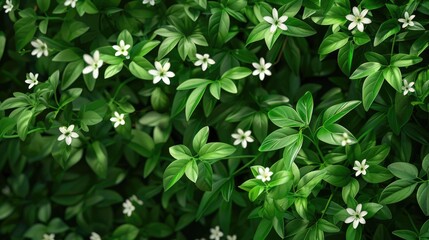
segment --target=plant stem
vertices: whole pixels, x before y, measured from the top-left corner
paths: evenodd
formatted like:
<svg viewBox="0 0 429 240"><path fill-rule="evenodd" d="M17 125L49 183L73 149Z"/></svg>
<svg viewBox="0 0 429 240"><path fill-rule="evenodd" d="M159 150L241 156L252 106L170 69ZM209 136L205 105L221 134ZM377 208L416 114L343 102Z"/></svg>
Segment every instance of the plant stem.
<svg viewBox="0 0 429 240"><path fill-rule="evenodd" d="M239 169L235 171L232 175L233 176L234 176L240 172L244 169L248 167L251 164L263 154L261 153L260 153L253 158L253 159L248 162L243 166Z"/></svg>

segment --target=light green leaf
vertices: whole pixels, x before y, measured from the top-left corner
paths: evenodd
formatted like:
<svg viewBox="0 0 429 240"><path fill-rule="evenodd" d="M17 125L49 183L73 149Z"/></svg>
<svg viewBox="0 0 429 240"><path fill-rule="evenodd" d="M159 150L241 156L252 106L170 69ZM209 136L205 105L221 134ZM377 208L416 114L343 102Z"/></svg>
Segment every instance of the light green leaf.
<svg viewBox="0 0 429 240"><path fill-rule="evenodd" d="M387 82L398 92L402 92L402 76L401 72L399 68L395 66L387 66L383 71L383 75Z"/></svg>
<svg viewBox="0 0 429 240"><path fill-rule="evenodd" d="M195 159L191 159L187 164L185 168L185 174L188 178L190 180L195 183L197 181L198 175L198 166Z"/></svg>
<svg viewBox="0 0 429 240"><path fill-rule="evenodd" d="M379 72L374 73L367 77L364 82L363 84L362 91L362 95L363 105L365 110L368 111L373 102L377 96L379 92L384 81L383 71L379 71Z"/></svg>
<svg viewBox="0 0 429 240"><path fill-rule="evenodd" d="M282 33L289 36L298 37L307 37L316 34L316 31L309 25L303 21L296 18L290 17L289 17L285 23L288 28L286 31L282 31Z"/></svg>
<svg viewBox="0 0 429 240"><path fill-rule="evenodd" d="M206 89L206 85L204 86L200 86L194 89L189 96L186 102L185 112L186 120L189 121L189 120L203 96Z"/></svg>
<svg viewBox="0 0 429 240"><path fill-rule="evenodd" d="M390 19L382 23L375 36L374 42L374 46L377 46L391 36L399 32L400 31L400 27L396 18L392 18L394 19Z"/></svg>
<svg viewBox="0 0 429 240"><path fill-rule="evenodd" d="M204 146L207 142L209 134L209 127L207 126L199 130L197 134L194 137L192 142L194 151L199 152L202 146Z"/></svg>
<svg viewBox="0 0 429 240"><path fill-rule="evenodd" d="M396 162L391 164L387 167L390 172L397 177L403 179L414 179L418 177L418 169L413 164L404 162Z"/></svg>
<svg viewBox="0 0 429 240"><path fill-rule="evenodd" d="M236 151L236 148L228 144L219 142L213 142L215 143L210 143L203 145L198 153L200 159L204 161L207 160L214 160L224 158L229 156Z"/></svg>
<svg viewBox="0 0 429 240"><path fill-rule="evenodd" d="M102 144L99 141L93 142L87 150L86 157L86 161L91 168L97 175L98 177L102 178L106 178L107 176L108 164L108 160L107 151L104 145Z"/></svg>
<svg viewBox="0 0 429 240"><path fill-rule="evenodd" d="M221 77L221 79L225 79L224 78L236 80L244 78L250 75L252 72L251 70L245 67L235 67L225 72Z"/></svg>
<svg viewBox="0 0 429 240"><path fill-rule="evenodd" d="M391 61L390 62L392 66L401 67L406 67L417 64L423 60L421 57L406 54L398 53L400 54L396 54L391 57Z"/></svg>
<svg viewBox="0 0 429 240"><path fill-rule="evenodd" d="M174 158L178 160L183 159L188 159L192 158L192 154L188 147L187 147L184 145L176 145L171 147L170 146L169 151L170 155Z"/></svg>
<svg viewBox="0 0 429 240"><path fill-rule="evenodd" d="M269 111L268 114L269 119L276 125L280 127L301 127L305 126L305 122L301 119L300 115L292 108L288 106L279 106Z"/></svg>
<svg viewBox="0 0 429 240"><path fill-rule="evenodd" d="M417 201L421 209L426 216L429 216L429 183L427 182L423 182L425 183L421 184L419 188L418 187L417 196L416 194Z"/></svg>
<svg viewBox="0 0 429 240"><path fill-rule="evenodd" d="M163 176L163 183L164 191L166 191L172 187L176 182L180 180L180 178L184 175L186 167L189 161L189 159L179 159L181 160L176 160L169 164L165 170Z"/></svg>
<svg viewBox="0 0 429 240"><path fill-rule="evenodd" d="M104 78L106 79L111 77L117 74L121 71L123 67L123 63L122 63L115 65L111 65L107 67L104 74Z"/></svg>
<svg viewBox="0 0 429 240"><path fill-rule="evenodd" d="M360 101L350 101L342 103L333 105L326 110L323 115L323 124L331 124L336 122L342 118L348 113L358 106L360 103Z"/></svg>
<svg viewBox="0 0 429 240"><path fill-rule="evenodd" d="M292 140L294 139L297 140L295 135L293 135L297 133L297 131L291 128L283 128L274 131L267 136L264 140L259 148L259 151L265 152L266 151L271 151L280 149L294 143Z"/></svg>
<svg viewBox="0 0 429 240"><path fill-rule="evenodd" d="M378 72L382 65L380 63L376 62L369 62L361 64L355 71L354 71L350 77L350 79L357 79L361 78L366 77L373 74Z"/></svg>
<svg viewBox="0 0 429 240"><path fill-rule="evenodd" d="M382 204L390 204L402 201L403 200L411 195L416 187L418 183L412 180L406 179L401 179L396 181L395 181L387 186L382 192L379 198L379 203Z"/></svg>
<svg viewBox="0 0 429 240"><path fill-rule="evenodd" d="M306 92L298 101L296 107L296 109L300 117L300 119L304 120L307 126L309 125L312 117L313 109L314 106L312 94L310 92Z"/></svg>
<svg viewBox="0 0 429 240"><path fill-rule="evenodd" d="M335 33L330 35L323 40L320 46L318 51L320 55L325 55L330 53L341 48L348 43L349 37L347 34L341 32L337 32Z"/></svg>
<svg viewBox="0 0 429 240"><path fill-rule="evenodd" d="M187 90L194 89L201 86L206 86L211 83L213 82L213 81L205 79L195 78L193 79L191 79L187 80L181 84L177 87L177 90Z"/></svg>

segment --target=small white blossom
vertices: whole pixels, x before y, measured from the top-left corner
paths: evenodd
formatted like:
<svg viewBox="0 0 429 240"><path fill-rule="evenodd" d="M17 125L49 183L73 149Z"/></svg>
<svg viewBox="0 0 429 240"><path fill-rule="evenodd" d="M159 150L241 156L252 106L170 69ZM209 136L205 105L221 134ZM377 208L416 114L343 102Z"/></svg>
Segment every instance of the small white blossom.
<svg viewBox="0 0 429 240"><path fill-rule="evenodd" d="M114 128L116 128L120 125L125 125L124 114L119 114L119 113L115 111L114 114L115 116L110 118L110 120L113 124L114 122Z"/></svg>
<svg viewBox="0 0 429 240"><path fill-rule="evenodd" d="M251 136L251 132L252 131L248 130L244 132L242 129L238 128L237 131L237 133L234 133L231 135L235 140L233 144L236 145L237 145L241 144L243 148L246 148L247 146L247 142L253 142L254 140Z"/></svg>
<svg viewBox="0 0 429 240"><path fill-rule="evenodd" d="M68 7L66 6L71 6L73 8L77 7L76 6L76 4L78 0L66 0L64 3L65 6Z"/></svg>
<svg viewBox="0 0 429 240"><path fill-rule="evenodd" d="M38 78L39 74L34 74L30 72L30 73L27 74L27 80L26 78L25 83L29 84L28 90L29 89L30 89L34 86L36 86L39 82L38 83Z"/></svg>
<svg viewBox="0 0 429 240"><path fill-rule="evenodd" d="M399 18L398 21L402 23L403 23L402 28L406 28L408 26L413 26L415 25L413 21L412 21L415 17L415 15L411 15L411 17L408 12L405 12L404 17L405 18Z"/></svg>
<svg viewBox="0 0 429 240"><path fill-rule="evenodd" d="M47 44L40 40L41 39L36 39L36 40L31 42L31 45L35 48L31 53L31 55L37 55L37 58L40 58L42 55L47 56L49 55L48 48Z"/></svg>
<svg viewBox="0 0 429 240"><path fill-rule="evenodd" d="M143 2L141 3L146 4L150 4L152 6L156 5L155 4L155 0L143 0Z"/></svg>
<svg viewBox="0 0 429 240"><path fill-rule="evenodd" d="M277 27L283 30L287 30L288 29L286 25L283 23L289 18L286 16L281 16L279 19L278 14L278 12L276 8L273 8L272 11L272 17L268 16L263 17L263 19L267 22L271 24L270 31L271 32L275 32L277 28Z"/></svg>
<svg viewBox="0 0 429 240"><path fill-rule="evenodd" d="M156 69L149 70L148 73L154 76L153 83L156 84L160 81L162 80L165 84L169 85L170 83L170 78L174 77L175 75L173 72L169 71L171 64L168 62L165 63L163 67L160 62L156 61L155 62L155 67Z"/></svg>
<svg viewBox="0 0 429 240"><path fill-rule="evenodd" d="M273 65L270 63L265 63L265 59L261 57L259 63L254 62L252 64L255 69L252 74L256 76L257 75L259 75L259 79L262 81L264 80L265 76L265 75L270 76L272 74L270 70L267 70Z"/></svg>
<svg viewBox="0 0 429 240"><path fill-rule="evenodd" d="M366 159L363 159L362 162L356 161L354 163L353 171L354 170L356 171L355 175L356 177L360 175L360 174L365 175L366 175L366 169L370 168L368 167L370 166L366 164Z"/></svg>
<svg viewBox="0 0 429 240"><path fill-rule="evenodd" d="M237 236L235 235L227 235L227 240L237 240Z"/></svg>
<svg viewBox="0 0 429 240"><path fill-rule="evenodd" d="M410 92L412 93L415 92L415 88L414 90L413 85L416 83L412 82L408 83L409 82L405 79L403 79L403 84L402 88L404 97L406 95Z"/></svg>
<svg viewBox="0 0 429 240"><path fill-rule="evenodd" d="M346 224L353 222L353 227L355 230L358 226L360 222L360 224L365 224L366 222L364 218L364 216L366 216L368 212L366 211L362 211L362 204L358 204L355 210L351 208L347 208L346 210L350 216L345 221Z"/></svg>
<svg viewBox="0 0 429 240"><path fill-rule="evenodd" d="M77 138L80 136L75 132L73 132L75 126L73 124L68 127L63 126L59 128L59 130L62 134L59 136L57 140L60 141L64 140L64 138L67 145L71 145L72 141L72 138Z"/></svg>
<svg viewBox="0 0 429 240"><path fill-rule="evenodd" d="M90 238L90 240L102 240L100 236L100 235L95 232L92 232Z"/></svg>
<svg viewBox="0 0 429 240"><path fill-rule="evenodd" d="M44 234L42 240L55 240L55 234Z"/></svg>
<svg viewBox="0 0 429 240"><path fill-rule="evenodd" d="M348 133L343 133L342 136L343 139L341 141L341 145L344 146L348 145L352 143L352 141L349 137Z"/></svg>
<svg viewBox="0 0 429 240"><path fill-rule="evenodd" d="M83 69L83 74L88 74L92 72L93 78L96 79L98 78L99 72L99 67L100 69L103 64L103 62L100 58L100 54L98 50L96 50L93 56L87 55L89 54L84 54L83 57L88 66Z"/></svg>
<svg viewBox="0 0 429 240"><path fill-rule="evenodd" d="M213 239L218 240L224 235L222 231L221 233L219 226L214 227L216 228L211 228L210 231L211 233L209 239Z"/></svg>
<svg viewBox="0 0 429 240"><path fill-rule="evenodd" d="M357 29L361 32L365 31L364 30L364 24L369 24L372 22L369 18L365 18L366 14L368 13L368 9L364 9L361 13L357 7L352 7L354 8L352 10L353 14L348 14L346 17L347 20L351 21L351 22L348 27L349 30L351 30L357 27Z"/></svg>
<svg viewBox="0 0 429 240"><path fill-rule="evenodd" d="M120 40L120 41L119 45L114 45L113 48L114 49L116 50L115 56L119 56L122 55L124 56L128 56L129 53L128 50L131 46L129 44L125 44L124 40Z"/></svg>
<svg viewBox="0 0 429 240"><path fill-rule="evenodd" d="M137 197L138 196L132 195L130 199L130 200L135 202L140 205L143 205L145 203Z"/></svg>
<svg viewBox="0 0 429 240"><path fill-rule="evenodd" d="M132 203L128 198L123 204L124 210L123 208L123 213L129 217L130 217L135 209L134 205Z"/></svg>
<svg viewBox="0 0 429 240"><path fill-rule="evenodd" d="M215 64L215 62L212 58L211 60L209 54L206 54L202 55L197 53L196 56L199 59L194 63L196 67L197 66L202 66L202 70L205 71L209 65L211 65Z"/></svg>
<svg viewBox="0 0 429 240"><path fill-rule="evenodd" d="M273 174L268 167L264 168L260 167L262 168L258 168L259 175L256 176L257 179L261 179L262 181L263 182L270 181Z"/></svg>
<svg viewBox="0 0 429 240"><path fill-rule="evenodd" d="M13 0L6 0L6 2L4 6L2 7L5 9L5 13L7 13L11 11L12 11L13 7L14 7L12 1Z"/></svg>

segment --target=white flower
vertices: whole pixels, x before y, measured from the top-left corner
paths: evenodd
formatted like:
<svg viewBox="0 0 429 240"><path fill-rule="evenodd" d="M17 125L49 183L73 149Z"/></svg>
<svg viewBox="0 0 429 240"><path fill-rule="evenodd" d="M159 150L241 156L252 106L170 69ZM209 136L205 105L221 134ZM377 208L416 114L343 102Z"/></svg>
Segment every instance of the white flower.
<svg viewBox="0 0 429 240"><path fill-rule="evenodd" d="M211 233L209 239L213 239L218 240L224 235L222 231L221 233L219 226L214 227L216 228L211 228L210 231Z"/></svg>
<svg viewBox="0 0 429 240"><path fill-rule="evenodd" d="M113 124L114 122L114 128L116 128L120 125L125 125L124 114L119 114L119 113L115 111L114 113L115 117L111 117L110 120Z"/></svg>
<svg viewBox="0 0 429 240"><path fill-rule="evenodd" d="M148 4L148 3L152 6L156 5L155 4L155 0L143 0L142 4L143 3L144 4Z"/></svg>
<svg viewBox="0 0 429 240"><path fill-rule="evenodd" d="M65 6L71 6L73 8L77 7L76 6L76 2L79 0L66 0L64 3Z"/></svg>
<svg viewBox="0 0 429 240"><path fill-rule="evenodd" d="M227 240L237 240L237 236L235 235L230 235L232 236L228 235L227 236Z"/></svg>
<svg viewBox="0 0 429 240"><path fill-rule="evenodd" d="M73 124L68 127L63 126L59 128L59 130L62 134L59 136L57 140L60 141L64 140L64 138L67 145L71 145L72 141L72 138L77 138L80 136L75 132L73 132L75 126Z"/></svg>
<svg viewBox="0 0 429 240"><path fill-rule="evenodd" d="M100 235L95 232L92 232L90 238L90 240L102 240L100 236Z"/></svg>
<svg viewBox="0 0 429 240"><path fill-rule="evenodd" d="M355 229L358 227L359 223L364 224L366 223L364 216L366 216L368 212L366 211L362 211L362 204L358 204L356 208L356 210L349 208L348 208L345 210L349 213L350 217L348 217L345 221L346 224L353 222L353 228Z"/></svg>
<svg viewBox="0 0 429 240"><path fill-rule="evenodd" d="M11 11L12 11L13 7L14 7L12 3L12 0L6 0L6 2L4 6L2 7L5 9L5 13L7 13Z"/></svg>
<svg viewBox="0 0 429 240"><path fill-rule="evenodd" d="M36 39L36 40L31 42L31 45L35 48L31 53L31 55L37 55L37 58L40 58L42 55L47 56L49 55L47 44L40 40L41 39Z"/></svg>
<svg viewBox="0 0 429 240"><path fill-rule="evenodd" d="M271 24L270 31L271 32L275 32L277 28L277 27L283 30L287 30L288 29L286 25L283 23L289 18L286 16L281 16L279 19L278 14L278 13L276 8L273 8L272 11L272 17L268 16L263 17L264 20Z"/></svg>
<svg viewBox="0 0 429 240"><path fill-rule="evenodd" d="M83 74L87 74L92 72L93 78L96 79L98 78L99 72L99 67L100 69L103 64L103 62L100 58L100 55L98 50L97 49L94 53L93 57L87 54L84 54L83 57L88 66L83 69Z"/></svg>
<svg viewBox="0 0 429 240"><path fill-rule="evenodd" d="M265 75L270 76L271 76L271 72L272 71L268 70L272 65L271 63L265 63L265 59L261 57L259 63L254 62L252 64L255 69L252 74L256 76L257 74L262 82L263 79L264 81Z"/></svg>
<svg viewBox="0 0 429 240"><path fill-rule="evenodd" d="M262 181L263 182L270 181L273 174L268 167L264 168L260 168L258 169L259 175L256 176L257 179L261 179Z"/></svg>
<svg viewBox="0 0 429 240"><path fill-rule="evenodd" d="M42 240L55 240L55 234L44 234Z"/></svg>
<svg viewBox="0 0 429 240"><path fill-rule="evenodd" d="M408 26L414 26L414 22L411 20L415 18L415 15L411 15L410 17L408 12L405 12L404 17L405 18L399 18L398 21L402 23L403 23L402 28L406 28Z"/></svg>
<svg viewBox="0 0 429 240"><path fill-rule="evenodd" d="M344 146L348 145L352 143L352 141L349 137L348 133L343 133L342 135L343 139L341 141L341 145Z"/></svg>
<svg viewBox="0 0 429 240"><path fill-rule="evenodd" d="M119 45L114 45L113 47L116 51L115 56L121 56L119 55L127 56L129 54L128 50L131 46L129 44L125 44L124 40L120 40L120 41Z"/></svg>
<svg viewBox="0 0 429 240"><path fill-rule="evenodd" d="M369 24L372 22L369 18L365 18L365 16L368 12L368 9L364 9L361 13L357 7L353 7L352 12L353 10L353 14L348 14L346 17L347 20L351 21L351 22L348 27L349 30L351 30L355 28L357 25L357 29L361 32L365 31L364 30L364 24Z"/></svg>
<svg viewBox="0 0 429 240"><path fill-rule="evenodd" d="M155 84L162 80L165 84L169 85L170 83L170 78L174 77L175 75L173 72L169 71L168 71L171 65L169 62L166 62L163 67L160 62L156 61L155 62L155 68L157 69L153 69L148 71L149 73L150 74L154 76L153 83Z"/></svg>
<svg viewBox="0 0 429 240"><path fill-rule="evenodd" d="M215 64L215 62L214 60L209 58L210 57L209 54L206 54L202 55L197 53L196 56L198 59L199 60L194 63L196 67L197 66L202 66L202 70L205 71L209 65L211 65Z"/></svg>
<svg viewBox="0 0 429 240"><path fill-rule="evenodd" d="M123 204L124 210L123 208L123 213L129 217L130 217L135 209L135 208L131 201L127 199Z"/></svg>
<svg viewBox="0 0 429 240"><path fill-rule="evenodd" d="M34 74L30 72L30 73L27 74L27 80L26 78L25 83L29 84L29 85L28 89L32 89L31 88L39 83L38 80L38 78L39 74Z"/></svg>
<svg viewBox="0 0 429 240"><path fill-rule="evenodd" d="M405 86L402 86L403 94L404 96L408 94L409 92L413 93L411 92L415 92L415 89L413 88L414 82L407 83L409 82L405 79L403 79L403 85Z"/></svg>
<svg viewBox="0 0 429 240"><path fill-rule="evenodd" d="M247 147L247 142L253 142L254 140L251 136L251 131L249 130L248 129L245 133L242 129L238 128L237 131L237 133L234 133L231 135L235 140L233 144L235 145L239 145L241 142L242 147L245 148Z"/></svg>
<svg viewBox="0 0 429 240"><path fill-rule="evenodd" d="M135 202L140 205L143 205L145 203L137 197L138 196L132 195L132 198L131 196L130 200Z"/></svg>
<svg viewBox="0 0 429 240"><path fill-rule="evenodd" d="M354 170L356 171L355 175L356 177L360 175L360 174L365 175L366 175L366 169L370 168L368 167L370 166L366 164L366 159L363 159L362 162L356 161L354 163L353 171Z"/></svg>

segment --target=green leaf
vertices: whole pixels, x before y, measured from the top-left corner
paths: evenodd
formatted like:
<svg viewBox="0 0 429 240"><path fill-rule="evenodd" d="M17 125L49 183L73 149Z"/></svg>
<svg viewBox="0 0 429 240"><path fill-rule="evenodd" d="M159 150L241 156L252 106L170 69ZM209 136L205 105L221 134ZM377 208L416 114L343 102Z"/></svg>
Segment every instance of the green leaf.
<svg viewBox="0 0 429 240"><path fill-rule="evenodd" d="M316 170L308 173L303 176L299 181L297 187L297 191L296 193L301 197L308 197L311 193L311 192L316 186L318 184L322 181L326 174L326 171L322 170Z"/></svg>
<svg viewBox="0 0 429 240"><path fill-rule="evenodd" d="M307 127L309 125L312 117L313 109L314 105L312 95L310 92L306 92L298 101L296 107L296 109L301 119L305 121Z"/></svg>
<svg viewBox="0 0 429 240"><path fill-rule="evenodd" d="M171 147L170 146L169 151L170 155L174 158L178 160L183 159L188 159L192 158L192 154L188 147L187 147L184 145L176 145Z"/></svg>
<svg viewBox="0 0 429 240"><path fill-rule="evenodd" d="M371 38L364 32L358 32L353 35L353 40L356 44L357 45L363 45L371 41Z"/></svg>
<svg viewBox="0 0 429 240"><path fill-rule="evenodd" d="M316 34L316 31L309 25L303 21L296 18L290 17L289 17L285 23L288 28L286 31L282 31L282 33L289 36L298 37L307 37Z"/></svg>
<svg viewBox="0 0 429 240"><path fill-rule="evenodd" d="M418 234L410 230L396 230L392 232L393 234L394 235L400 238L407 240L417 240L419 239Z"/></svg>
<svg viewBox="0 0 429 240"><path fill-rule="evenodd" d="M124 30L120 33L117 40L118 45L120 41L122 40L126 43L124 44L129 44L132 48L133 46L133 38L129 31L125 29L126 30Z"/></svg>
<svg viewBox="0 0 429 240"><path fill-rule="evenodd" d="M163 183L164 191L166 191L169 189L184 175L186 167L189 161L189 159L180 159L174 161L168 165L164 172L163 177Z"/></svg>
<svg viewBox="0 0 429 240"><path fill-rule="evenodd" d="M199 152L202 146L206 145L208 139L209 133L209 127L207 126L199 130L197 134L194 136L192 144L194 151Z"/></svg>
<svg viewBox="0 0 429 240"><path fill-rule="evenodd" d="M362 91L362 95L363 105L365 110L368 111L379 92L384 81L383 71L379 71L379 72L374 73L367 77L364 82L363 84Z"/></svg>
<svg viewBox="0 0 429 240"><path fill-rule="evenodd" d="M4 53L4 50L6 46L6 37L3 31L0 31L0 60L1 60Z"/></svg>
<svg viewBox="0 0 429 240"><path fill-rule="evenodd" d="M209 34L212 38L213 42L214 42L218 45L221 45L225 43L229 31L230 25L230 19L228 13L224 10L218 10L212 14L209 20Z"/></svg>
<svg viewBox="0 0 429 240"><path fill-rule="evenodd" d="M276 125L283 128L284 127L301 127L305 126L306 123L301 118L299 114L292 108L288 106L279 106L269 111L268 114L269 119Z"/></svg>
<svg viewBox="0 0 429 240"><path fill-rule="evenodd" d="M188 178L190 180L195 183L197 181L198 175L198 166L195 159L191 159L187 164L185 168L185 174Z"/></svg>
<svg viewBox="0 0 429 240"><path fill-rule="evenodd" d="M357 79L361 78L366 77L373 74L378 72L382 65L380 63L376 62L369 62L361 64L355 71L354 71L350 77L350 79Z"/></svg>
<svg viewBox="0 0 429 240"><path fill-rule="evenodd" d="M339 228L334 224L324 219L319 219L317 223L318 228L322 230L324 232L331 233L335 233L340 231L340 228Z"/></svg>
<svg viewBox="0 0 429 240"><path fill-rule="evenodd" d="M209 90L212 96L218 100L220 100L221 88L219 81L216 81L211 84L210 85Z"/></svg>
<svg viewBox="0 0 429 240"><path fill-rule="evenodd" d="M221 88L230 93L235 94L239 91L238 90L235 84L232 80L227 78L224 78L219 81Z"/></svg>
<svg viewBox="0 0 429 240"><path fill-rule="evenodd" d="M98 141L94 142L94 144L93 142L87 150L86 157L86 161L91 168L97 175L98 177L102 178L106 178L107 176L108 164L108 160L107 151L104 145L103 145Z"/></svg>
<svg viewBox="0 0 429 240"><path fill-rule="evenodd" d="M253 28L253 29L249 35L246 42L246 46L250 44L251 43L264 39L266 34L269 30L270 25L269 25L265 22L261 22Z"/></svg>
<svg viewBox="0 0 429 240"><path fill-rule="evenodd" d="M68 63L65 69L64 70L62 77L61 85L61 89L64 90L71 86L79 77L81 75L84 68L84 63L82 60L78 60L78 61Z"/></svg>
<svg viewBox="0 0 429 240"><path fill-rule="evenodd" d="M334 186L339 187L343 187L350 183L350 173L351 175L350 169L340 165L330 165L325 168L325 169L327 173L324 179L327 182Z"/></svg>
<svg viewBox="0 0 429 240"><path fill-rule="evenodd" d="M52 61L57 62L70 62L77 61L82 59L82 56L76 53L77 50L73 48L69 48L61 51L52 59Z"/></svg>
<svg viewBox="0 0 429 240"><path fill-rule="evenodd" d="M94 125L99 123L103 120L102 116L100 116L97 112L93 111L86 111L82 113L81 119L81 123L82 123L88 126Z"/></svg>
<svg viewBox="0 0 429 240"><path fill-rule="evenodd" d="M398 92L402 92L402 76L401 72L399 68L395 66L387 66L383 71L383 75L387 82Z"/></svg>
<svg viewBox="0 0 429 240"><path fill-rule="evenodd" d="M33 116L33 111L28 109L24 109L20 114L18 119L17 120L17 130L19 138L23 141L26 139L30 122Z"/></svg>
<svg viewBox="0 0 429 240"><path fill-rule="evenodd" d="M212 160L224 158L229 156L236 151L236 148L228 144L219 142L214 142L216 143L208 143L201 147L200 151L198 151L199 159L204 160L202 161L208 160Z"/></svg>
<svg viewBox="0 0 429 240"><path fill-rule="evenodd" d="M259 224L253 237L253 240L259 240L266 239L266 238L270 232L273 226L272 221L265 219L261 219L261 221Z"/></svg>
<svg viewBox="0 0 429 240"><path fill-rule="evenodd" d="M122 63L115 65L111 65L107 67L104 74L104 78L106 79L111 77L117 74L121 71L123 67L123 63Z"/></svg>
<svg viewBox="0 0 429 240"><path fill-rule="evenodd" d="M414 179L418 177L418 168L413 165L409 163L403 162L396 162L391 164L387 167L390 172L397 177L403 179Z"/></svg>
<svg viewBox="0 0 429 240"><path fill-rule="evenodd" d="M289 170L291 168L294 161L296 157L301 149L303 142L303 135L301 131L299 133L295 134L289 136L288 140L289 142L287 146L285 147L283 155L284 165L285 163L285 169Z"/></svg>
<svg viewBox="0 0 429 240"><path fill-rule="evenodd" d="M385 167L378 165L367 163L369 164L369 168L367 170L367 174L362 176L365 181L369 183L381 183L386 181L392 178L393 176Z"/></svg>
<svg viewBox="0 0 429 240"><path fill-rule="evenodd" d="M36 27L36 19L32 17L24 17L26 18L22 18L15 22L14 26L16 43L15 41L16 48L18 51L25 47L33 38L37 28Z"/></svg>
<svg viewBox="0 0 429 240"><path fill-rule="evenodd" d="M211 83L213 82L213 81L205 79L195 78L193 79L191 79L187 80L181 84L177 87L177 90L187 90L194 89L201 86L206 86Z"/></svg>
<svg viewBox="0 0 429 240"><path fill-rule="evenodd" d="M342 118L348 113L358 106L360 103L360 101L347 101L349 102L340 103L332 106L327 109L326 110L323 115L323 124L331 124L336 122Z"/></svg>
<svg viewBox="0 0 429 240"><path fill-rule="evenodd" d="M185 113L187 122L189 120L196 108L203 96L206 89L206 85L204 86L200 86L194 89L189 96L186 102Z"/></svg>
<svg viewBox="0 0 429 240"><path fill-rule="evenodd" d="M372 218L377 212L383 208L383 205L376 203L363 203L362 210L364 210L368 212L366 218Z"/></svg>
<svg viewBox="0 0 429 240"><path fill-rule="evenodd" d="M259 146L259 151L265 152L266 151L272 151L280 149L285 147L295 142L291 142L292 139L296 139L296 136L293 135L297 133L297 131L291 128L283 128L274 131L267 136L261 144L260 148Z"/></svg>
<svg viewBox="0 0 429 240"><path fill-rule="evenodd" d="M329 144L341 146L344 138L343 134L345 133L348 135L348 139L352 142L347 144L351 145L357 142L356 138L345 128L343 126L336 124L325 124L317 130L317 135L318 139L324 142Z"/></svg>
<svg viewBox="0 0 429 240"><path fill-rule="evenodd" d="M47 228L47 232L52 233L61 233L66 231L70 228L59 218L54 218L48 223Z"/></svg>
<svg viewBox="0 0 429 240"><path fill-rule="evenodd" d="M211 166L210 163L200 161L198 164L198 175L199 175L197 179L196 186L200 189L204 191L212 191L213 177L213 171Z"/></svg>
<svg viewBox="0 0 429 240"><path fill-rule="evenodd" d="M12 214L14 212L15 208L15 207L8 202L4 201L3 200L0 204L0 220L2 220L6 218Z"/></svg>
<svg viewBox="0 0 429 240"><path fill-rule="evenodd" d="M158 222L151 222L145 226L144 229L150 237L160 238L164 238L167 237L173 233L173 229L168 225L164 223Z"/></svg>
<svg viewBox="0 0 429 240"><path fill-rule="evenodd" d="M406 67L417 64L423 60L421 57L406 54L398 53L400 54L396 54L391 57L391 61L390 62L392 66L401 67Z"/></svg>
<svg viewBox="0 0 429 240"><path fill-rule="evenodd" d="M346 240L361 240L362 238L362 228L363 230L362 226L358 226L357 229L354 229L352 224L353 223L349 224L346 233Z"/></svg>
<svg viewBox="0 0 429 240"><path fill-rule="evenodd" d="M167 54L173 50L182 38L180 35L179 36L169 37L164 40L161 44L158 51L158 58L160 59L164 58Z"/></svg>
<svg viewBox="0 0 429 240"><path fill-rule="evenodd" d="M425 183L421 184L417 191L417 196L416 194L417 201L421 209L426 216L429 216L429 183L427 182L423 182Z"/></svg>
<svg viewBox="0 0 429 240"><path fill-rule="evenodd" d="M115 229L112 236L113 240L132 240L136 239L139 233L139 229L133 225L131 224L124 224Z"/></svg>
<svg viewBox="0 0 429 240"><path fill-rule="evenodd" d="M359 183L355 178L351 178L349 183L345 186L342 189L342 198L344 202L348 205L352 205L352 202L353 204L355 200L354 200L356 196L359 191Z"/></svg>
<svg viewBox="0 0 429 240"><path fill-rule="evenodd" d="M71 41L74 39L79 37L85 33L89 30L89 25L88 27L85 23L78 21L65 21L62 26L61 29L60 33L62 33L62 36L65 41Z"/></svg>
<svg viewBox="0 0 429 240"><path fill-rule="evenodd" d="M396 181L395 181L387 186L382 192L379 198L379 203L382 204L390 204L402 201L403 200L411 195L416 187L418 183L412 180L406 179L401 179Z"/></svg>
<svg viewBox="0 0 429 240"><path fill-rule="evenodd" d="M140 79L147 80L153 80L153 76L148 73L148 71L135 62L133 60L129 65L129 69L131 73L131 74Z"/></svg>
<svg viewBox="0 0 429 240"><path fill-rule="evenodd" d="M390 19L382 23L375 36L374 42L374 46L377 46L391 36L399 32L400 31L400 27L396 18L392 19Z"/></svg>
<svg viewBox="0 0 429 240"><path fill-rule="evenodd" d="M82 88L71 88L73 89L69 89L62 94L60 100L60 106L64 106L78 98L81 94L82 92Z"/></svg>
<svg viewBox="0 0 429 240"><path fill-rule="evenodd" d="M354 43L350 42L349 43L342 47L338 53L338 57L337 58L338 64L343 73L348 76L350 75L352 63L353 62L354 50L355 49L353 44Z"/></svg>
<svg viewBox="0 0 429 240"><path fill-rule="evenodd" d="M349 37L347 34L341 32L337 32L335 33L330 35L323 40L319 48L318 53L322 55L325 55L337 50L341 48L348 43Z"/></svg>
<svg viewBox="0 0 429 240"><path fill-rule="evenodd" d="M227 78L230 79L236 80L244 78L250 75L252 72L251 70L245 67L235 67L225 72L221 77L221 79Z"/></svg>

